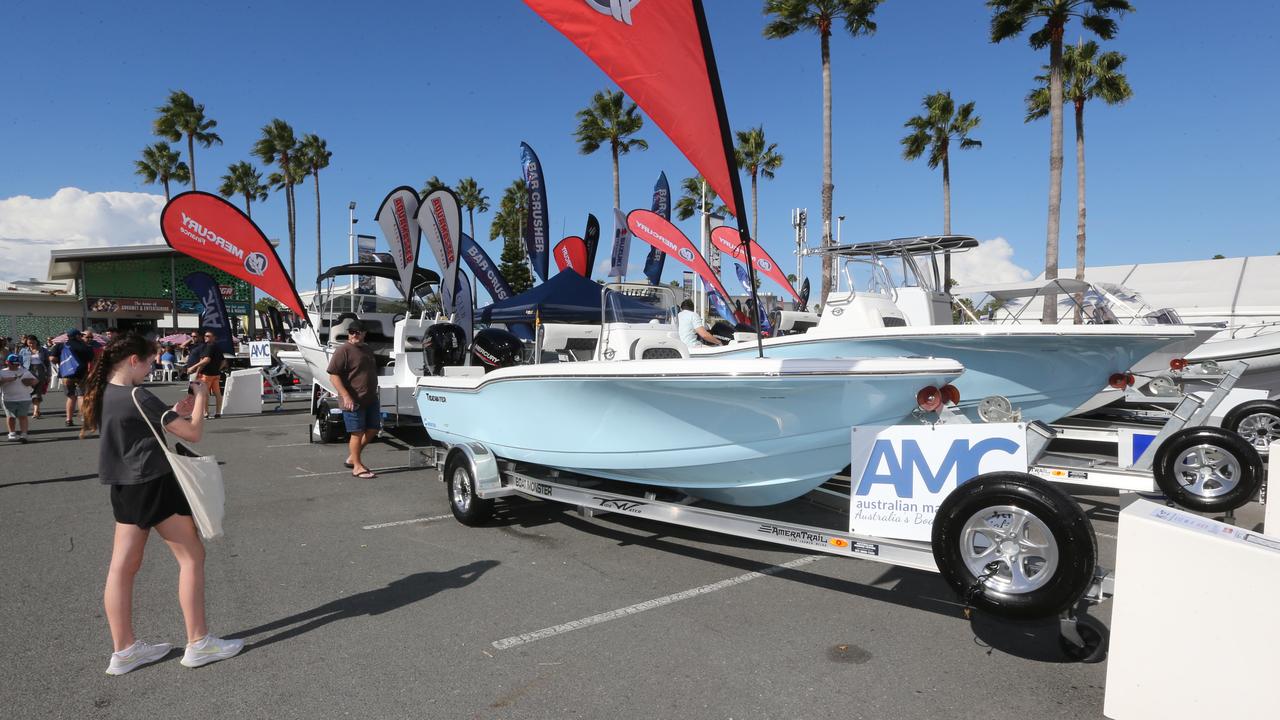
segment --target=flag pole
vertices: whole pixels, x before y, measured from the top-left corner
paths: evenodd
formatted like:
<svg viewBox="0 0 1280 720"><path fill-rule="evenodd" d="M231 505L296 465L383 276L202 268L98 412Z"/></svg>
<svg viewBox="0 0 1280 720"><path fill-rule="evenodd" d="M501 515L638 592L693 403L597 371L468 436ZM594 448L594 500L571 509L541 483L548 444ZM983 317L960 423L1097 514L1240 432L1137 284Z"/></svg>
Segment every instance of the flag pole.
<svg viewBox="0 0 1280 720"><path fill-rule="evenodd" d="M760 307L757 290L756 269L750 247L750 230L744 212L745 202L723 95L702 1L691 0L697 22L717 116L726 164L729 170L733 199L740 236L740 243L744 250L747 263L750 285L749 289L756 315L752 320L756 327L758 357L764 357L759 315Z"/></svg>

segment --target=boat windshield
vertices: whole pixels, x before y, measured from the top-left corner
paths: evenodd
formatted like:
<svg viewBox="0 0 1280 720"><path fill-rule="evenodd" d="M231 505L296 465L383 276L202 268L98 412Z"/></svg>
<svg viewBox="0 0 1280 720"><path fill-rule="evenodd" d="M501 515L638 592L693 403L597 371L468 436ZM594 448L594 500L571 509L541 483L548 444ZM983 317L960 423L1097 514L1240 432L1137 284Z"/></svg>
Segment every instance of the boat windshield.
<svg viewBox="0 0 1280 720"><path fill-rule="evenodd" d="M602 295L602 316L604 324L617 323L642 324L651 322L672 323L678 311L674 291L668 287L639 284L613 284L606 287Z"/></svg>
<svg viewBox="0 0 1280 720"><path fill-rule="evenodd" d="M876 294L889 297L893 297L895 284L888 268L876 257L842 257L840 273L842 291Z"/></svg>

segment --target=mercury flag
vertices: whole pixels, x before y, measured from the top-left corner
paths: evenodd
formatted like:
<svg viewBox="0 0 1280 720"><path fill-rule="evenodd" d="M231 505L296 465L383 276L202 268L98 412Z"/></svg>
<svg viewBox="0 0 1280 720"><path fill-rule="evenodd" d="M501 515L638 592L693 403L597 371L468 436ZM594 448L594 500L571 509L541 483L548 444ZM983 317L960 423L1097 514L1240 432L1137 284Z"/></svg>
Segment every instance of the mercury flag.
<svg viewBox="0 0 1280 720"><path fill-rule="evenodd" d="M200 315L200 325L215 334L217 346L222 352L229 355L234 353L230 324L219 284L213 277L204 272L192 272L184 277L185 284L199 300L203 306Z"/></svg>
<svg viewBox="0 0 1280 720"><path fill-rule="evenodd" d="M487 291L494 301L506 300L514 295L499 266L494 263L483 248L464 232L460 234L461 256L473 273L476 279Z"/></svg>
<svg viewBox="0 0 1280 720"><path fill-rule="evenodd" d="M790 293L795 300L799 301L800 297L772 258L753 238L749 240L752 258L757 270L777 283ZM720 226L711 231L711 241L713 246L740 261L745 262L746 255L742 246L740 232L731 226Z"/></svg>
<svg viewBox="0 0 1280 720"><path fill-rule="evenodd" d="M611 251L611 261L608 277L624 278L627 272L630 240L631 234L628 228L627 218L619 209L614 208L614 238Z"/></svg>
<svg viewBox="0 0 1280 720"><path fill-rule="evenodd" d="M555 260L559 271L563 272L567 268L584 276L588 276L586 260L587 260L586 246L582 238L575 236L568 236L555 246L554 252Z"/></svg>
<svg viewBox="0 0 1280 720"><path fill-rule="evenodd" d="M388 244L394 264L400 276L400 286L407 300L411 297L413 271L419 263L420 231L416 216L419 209L419 196L413 188L406 186L400 186L389 192L380 205L376 215L376 220Z"/></svg>
<svg viewBox="0 0 1280 720"><path fill-rule="evenodd" d="M440 291L443 313L452 314L455 306L454 299L457 283L459 260L458 250L460 242L461 224L461 213L459 201L451 189L443 188L432 191L424 197L418 211L417 220L439 264L441 280Z"/></svg>
<svg viewBox="0 0 1280 720"><path fill-rule="evenodd" d="M453 322L462 328L466 339L466 346L470 346L473 336L473 293L470 279L465 272L458 272L455 293L453 297L454 305Z"/></svg>
<svg viewBox="0 0 1280 720"><path fill-rule="evenodd" d="M588 216L586 229L583 236L584 242L587 252L587 262L586 266L587 270L585 277L590 278L595 271L595 265L600 233L600 227L598 219L592 214L589 213Z"/></svg>
<svg viewBox="0 0 1280 720"><path fill-rule="evenodd" d="M655 185L652 200L651 210L669 221L670 219L671 198L670 188L664 171L662 172ZM651 285L659 285L666 256L664 252L655 247L649 251L645 261L644 272Z"/></svg>
<svg viewBox="0 0 1280 720"><path fill-rule="evenodd" d="M163 236L171 248L242 279L280 301L300 316L305 316L304 305L277 254L257 225L236 206L217 196L200 191L188 191L173 197L162 210L160 223Z"/></svg>
<svg viewBox="0 0 1280 720"><path fill-rule="evenodd" d="M542 167L535 152L527 143L521 142L521 165L527 193L527 206L524 227L524 239L529 257L535 271L543 282L548 276L550 241L546 186Z"/></svg>
<svg viewBox="0 0 1280 720"><path fill-rule="evenodd" d="M646 210L638 209L630 212L626 219L627 226L636 237L673 256L694 271L708 284L724 297L729 295L704 259L698 252L692 243L679 229L656 213Z"/></svg>
<svg viewBox="0 0 1280 720"><path fill-rule="evenodd" d="M727 119L721 122L723 102L700 0L524 0L529 7L569 39L623 89L665 133L709 183L734 216L738 214L732 182L734 175L727 149Z"/></svg>

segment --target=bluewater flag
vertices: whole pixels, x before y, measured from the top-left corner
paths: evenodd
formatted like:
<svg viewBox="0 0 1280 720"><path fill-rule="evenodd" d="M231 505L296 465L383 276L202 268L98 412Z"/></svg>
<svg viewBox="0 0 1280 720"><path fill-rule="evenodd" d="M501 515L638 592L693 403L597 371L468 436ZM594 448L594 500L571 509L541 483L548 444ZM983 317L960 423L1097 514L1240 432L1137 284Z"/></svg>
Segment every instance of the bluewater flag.
<svg viewBox="0 0 1280 720"><path fill-rule="evenodd" d="M806 310L810 294L810 290L811 288L809 279L805 277L800 292L800 310Z"/></svg>
<svg viewBox="0 0 1280 720"><path fill-rule="evenodd" d="M229 319L227 315L220 287L213 277L203 272L192 272L185 276L184 281L187 286L203 305L200 315L200 325L214 333L218 348L227 355L234 352Z"/></svg>
<svg viewBox="0 0 1280 720"><path fill-rule="evenodd" d="M736 274L745 292L750 293L752 288L748 273L744 267L738 263L734 263Z"/></svg>
<svg viewBox="0 0 1280 720"><path fill-rule="evenodd" d="M654 186L651 210L670 222L671 196L670 187L664 172L662 172ZM659 285L663 271L666 253L656 247L652 247L646 258L644 272L651 285Z"/></svg>
<svg viewBox="0 0 1280 720"><path fill-rule="evenodd" d="M460 244L461 224L461 208L456 194L450 188L441 188L428 193L423 199L416 219L434 254L441 270L440 293L444 314L453 313L453 300L456 290L459 261L458 249Z"/></svg>
<svg viewBox="0 0 1280 720"><path fill-rule="evenodd" d="M545 178L541 164L535 152L527 143L521 142L521 158L522 172L527 191L527 208L524 226L524 239L528 255L534 270L541 280L545 281L548 276L550 249L547 197Z"/></svg>
<svg viewBox="0 0 1280 720"><path fill-rule="evenodd" d="M420 232L417 217L420 201L418 194L412 187L401 186L392 190L383 200L376 214L376 220L388 244L393 260L401 279L400 285L407 299L411 298L413 270L419 265Z"/></svg>
<svg viewBox="0 0 1280 720"><path fill-rule="evenodd" d="M737 323L739 320L735 313L730 307L722 296L714 288L707 288L706 291L708 302L717 315L731 323Z"/></svg>
<svg viewBox="0 0 1280 720"><path fill-rule="evenodd" d="M461 327L465 335L467 347L471 344L473 336L473 313L474 309L472 285L467 273L460 271L457 275L457 283L453 298L454 302L453 322Z"/></svg>
<svg viewBox="0 0 1280 720"><path fill-rule="evenodd" d="M468 235L464 232L460 234L461 255L463 259L474 274L478 283L483 286L495 302L508 299L514 295L499 266L495 264L485 250Z"/></svg>
<svg viewBox="0 0 1280 720"><path fill-rule="evenodd" d="M583 236L584 243L587 251L587 270L585 277L589 278L594 274L596 258L600 235L600 225L598 220L594 215L589 213L587 221L586 229Z"/></svg>
<svg viewBox="0 0 1280 720"><path fill-rule="evenodd" d="M626 278L631 233L628 227L627 216L621 210L614 208L614 238L612 246L610 268L608 277Z"/></svg>

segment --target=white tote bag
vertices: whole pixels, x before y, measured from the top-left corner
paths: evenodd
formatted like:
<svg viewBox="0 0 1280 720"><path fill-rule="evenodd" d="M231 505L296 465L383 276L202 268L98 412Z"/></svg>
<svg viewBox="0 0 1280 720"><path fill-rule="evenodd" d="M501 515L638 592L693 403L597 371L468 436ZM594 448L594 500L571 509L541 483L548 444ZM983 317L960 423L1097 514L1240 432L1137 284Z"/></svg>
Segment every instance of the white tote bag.
<svg viewBox="0 0 1280 720"><path fill-rule="evenodd" d="M163 450L191 508L193 518L203 538L214 539L223 536L222 524L225 512L225 494L223 478L215 457L199 455L177 440L174 449L170 451L162 434L158 432L141 408L136 396L137 388L133 392L133 400L144 420Z"/></svg>

